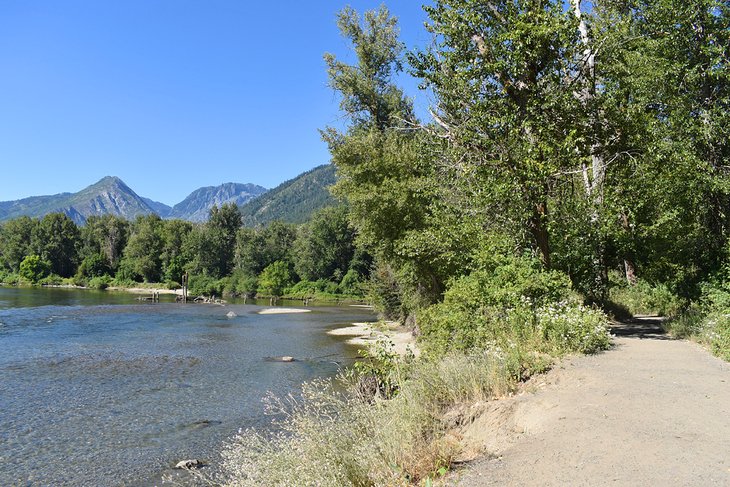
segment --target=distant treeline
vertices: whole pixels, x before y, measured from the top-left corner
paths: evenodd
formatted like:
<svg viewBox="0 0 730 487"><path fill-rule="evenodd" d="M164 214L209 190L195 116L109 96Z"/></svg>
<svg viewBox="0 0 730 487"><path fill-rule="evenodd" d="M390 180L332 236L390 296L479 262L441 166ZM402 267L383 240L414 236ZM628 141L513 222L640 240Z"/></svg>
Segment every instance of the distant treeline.
<svg viewBox="0 0 730 487"><path fill-rule="evenodd" d="M115 285L130 286L140 282L162 283L171 288L179 287L183 274L189 273L191 293L280 296L288 292L303 298L317 293L361 295L361 282L369 276L370 258L356 248L353 230L347 219L347 210L342 207L327 207L316 213L308 223L300 225L274 222L265 227L242 228L240 210L234 203L211 208L209 221L201 225L181 220L163 220L157 215L140 216L132 222L116 216L90 217L84 226L78 226L63 213L51 213L40 219L23 217L8 221L0 227L0 281L9 284L60 284L66 282L100 288Z"/></svg>

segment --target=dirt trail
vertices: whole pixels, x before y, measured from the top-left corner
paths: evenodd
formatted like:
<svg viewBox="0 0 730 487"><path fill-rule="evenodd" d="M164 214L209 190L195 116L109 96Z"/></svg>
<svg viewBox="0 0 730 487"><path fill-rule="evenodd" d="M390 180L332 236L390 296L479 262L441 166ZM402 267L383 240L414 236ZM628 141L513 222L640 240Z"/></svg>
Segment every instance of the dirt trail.
<svg viewBox="0 0 730 487"><path fill-rule="evenodd" d="M529 486L624 485L681 486L690 485L730 485L730 365L714 357L693 343L670 339L662 334L658 320L646 318L615 327L615 348L603 354L569 359L530 386L532 390L518 396L498 401L465 432L466 438L486 449L488 456L473 462L450 479L452 484L467 487L499 485Z"/></svg>

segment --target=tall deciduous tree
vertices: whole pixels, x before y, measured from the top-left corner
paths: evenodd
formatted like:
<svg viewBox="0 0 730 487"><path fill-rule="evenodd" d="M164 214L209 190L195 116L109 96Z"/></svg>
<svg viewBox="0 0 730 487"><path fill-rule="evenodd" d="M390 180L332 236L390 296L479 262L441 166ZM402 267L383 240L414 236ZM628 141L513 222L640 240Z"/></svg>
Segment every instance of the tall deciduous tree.
<svg viewBox="0 0 730 487"><path fill-rule="evenodd" d="M159 215L147 215L137 217L132 227L132 231L125 249L123 266L125 271L133 275L124 277L141 277L147 282L159 282L162 273L161 264L161 256L163 248L162 228L163 223Z"/></svg>
<svg viewBox="0 0 730 487"><path fill-rule="evenodd" d="M354 231L347 218L347 209L343 207L328 207L315 214L309 222L301 227L294 243L292 254L296 273L304 280L315 281L319 279L333 279L338 283L348 270L355 251L354 240Z"/></svg>
<svg viewBox="0 0 730 487"><path fill-rule="evenodd" d="M38 225L38 221L25 216L5 222L0 231L0 264L6 269L13 272L18 272L21 263L26 256L32 253L31 244L31 239L34 232L34 228Z"/></svg>
<svg viewBox="0 0 730 487"><path fill-rule="evenodd" d="M572 94L564 88L564 77L570 72L575 28L561 1L536 0L512 1L441 0L426 8L431 20L429 28L435 35L435 47L410 57L416 72L433 91L437 101L433 116L457 157L453 157L463 178L483 177L488 183L484 189L491 192L491 186L502 188L502 195L512 195L509 206L524 223L545 266L551 266L548 202L555 175L569 167L568 158L575 144L566 128L571 122L575 104Z"/></svg>
<svg viewBox="0 0 730 487"><path fill-rule="evenodd" d="M67 216L61 213L52 213L43 217L35 228L32 239L34 251L44 260L50 262L52 272L63 277L70 277L75 273L78 262L78 250L80 246L80 232L75 223Z"/></svg>

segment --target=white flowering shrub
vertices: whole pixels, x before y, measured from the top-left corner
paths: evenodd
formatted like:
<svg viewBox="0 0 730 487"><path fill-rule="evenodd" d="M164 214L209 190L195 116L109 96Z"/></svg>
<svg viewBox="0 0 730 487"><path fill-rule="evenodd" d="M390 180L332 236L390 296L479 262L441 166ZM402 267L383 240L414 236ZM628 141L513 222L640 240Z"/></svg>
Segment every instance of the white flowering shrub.
<svg viewBox="0 0 730 487"><path fill-rule="evenodd" d="M608 330L608 319L602 311L582 305L560 302L539 308L536 313L536 324L537 332L543 335L547 344L552 347L554 352L558 354L577 352L589 354L607 349L610 345L610 336Z"/></svg>

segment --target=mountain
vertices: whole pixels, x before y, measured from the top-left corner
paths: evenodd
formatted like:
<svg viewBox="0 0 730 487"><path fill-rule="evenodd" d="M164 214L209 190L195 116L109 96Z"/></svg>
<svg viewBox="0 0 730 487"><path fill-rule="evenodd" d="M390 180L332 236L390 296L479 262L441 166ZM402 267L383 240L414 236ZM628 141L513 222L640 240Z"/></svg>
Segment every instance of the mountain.
<svg viewBox="0 0 730 487"><path fill-rule="evenodd" d="M250 201L241 207L244 226L264 225L272 221L279 220L291 223L302 223L308 220L313 213L324 207L336 204L336 200L330 193L328 188L336 182L335 167L329 163L315 168L279 185L260 196Z"/></svg>
<svg viewBox="0 0 730 487"><path fill-rule="evenodd" d="M153 209L118 177L106 176L96 183L76 193L61 193L56 195L31 197L19 200L6 202L0 202L0 220L7 220L22 216L41 217L49 213L60 212L65 214L78 224L83 224L89 216L98 216L109 214L120 216L130 220L139 215L154 213Z"/></svg>
<svg viewBox="0 0 730 487"><path fill-rule="evenodd" d="M155 201L145 197L141 197L142 200L156 213L162 218L168 218L172 211L172 207L160 202Z"/></svg>
<svg viewBox="0 0 730 487"><path fill-rule="evenodd" d="M202 222L207 220L209 215L209 210L215 205L220 206L226 203L234 203L240 206L248 202L254 198L267 192L266 188L253 184L226 183L218 186L203 187L193 192L181 202L175 205L171 210L167 218L177 218L197 222Z"/></svg>

